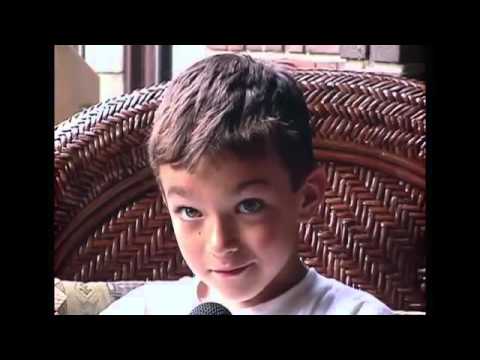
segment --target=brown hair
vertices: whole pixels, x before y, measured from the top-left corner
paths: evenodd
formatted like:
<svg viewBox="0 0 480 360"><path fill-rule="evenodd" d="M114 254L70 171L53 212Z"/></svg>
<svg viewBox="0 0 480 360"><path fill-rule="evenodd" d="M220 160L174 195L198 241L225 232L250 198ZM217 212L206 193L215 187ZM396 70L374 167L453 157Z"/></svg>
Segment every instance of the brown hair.
<svg viewBox="0 0 480 360"><path fill-rule="evenodd" d="M296 82L286 71L245 55L221 54L206 58L196 63L183 72L170 83L156 112L153 126L148 145L149 161L158 181L159 165L166 164L191 170L203 155L213 156L220 151L229 150L242 157L256 156L270 146L277 152L289 173L293 191L297 191L314 166L311 133L309 123L310 115L301 91Z"/></svg>

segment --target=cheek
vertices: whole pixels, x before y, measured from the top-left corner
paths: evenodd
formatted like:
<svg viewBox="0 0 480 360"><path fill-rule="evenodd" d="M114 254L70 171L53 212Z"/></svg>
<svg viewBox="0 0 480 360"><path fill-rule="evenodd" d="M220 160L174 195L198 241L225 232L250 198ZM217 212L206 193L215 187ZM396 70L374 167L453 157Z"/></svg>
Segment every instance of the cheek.
<svg viewBox="0 0 480 360"><path fill-rule="evenodd" d="M176 239L181 252L186 261L191 267L195 267L195 264L199 262L200 257L198 256L203 252L201 251L202 245L201 238L202 232L193 225L189 224L185 224L182 222L177 220L172 222L175 234Z"/></svg>
<svg viewBox="0 0 480 360"><path fill-rule="evenodd" d="M258 225L250 227L242 237L248 241L251 249L262 256L268 257L279 251L289 252L292 247L292 239L298 239L298 226L295 219L284 217L281 212L273 211L258 224Z"/></svg>

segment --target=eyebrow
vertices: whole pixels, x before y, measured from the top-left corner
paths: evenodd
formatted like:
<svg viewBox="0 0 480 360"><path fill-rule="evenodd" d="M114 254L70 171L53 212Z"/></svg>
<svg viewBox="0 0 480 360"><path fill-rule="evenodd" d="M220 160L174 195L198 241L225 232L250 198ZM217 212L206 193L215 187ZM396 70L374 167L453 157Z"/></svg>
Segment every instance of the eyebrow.
<svg viewBox="0 0 480 360"><path fill-rule="evenodd" d="M186 198L190 197L190 192L183 188L179 186L172 186L167 192L167 196L170 195L177 195Z"/></svg>
<svg viewBox="0 0 480 360"><path fill-rule="evenodd" d="M253 186L270 186L270 182L265 179L257 178L259 179L253 179L242 182L236 186L235 192L239 193L243 191L247 188ZM168 189L167 195L174 195L174 194L182 197L187 198L191 197L191 192L184 188L179 186L173 186Z"/></svg>

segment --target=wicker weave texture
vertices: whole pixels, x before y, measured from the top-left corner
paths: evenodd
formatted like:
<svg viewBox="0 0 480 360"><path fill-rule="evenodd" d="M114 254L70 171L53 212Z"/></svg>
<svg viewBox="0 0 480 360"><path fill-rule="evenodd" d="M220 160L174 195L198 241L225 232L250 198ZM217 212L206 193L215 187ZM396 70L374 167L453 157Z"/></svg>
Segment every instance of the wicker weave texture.
<svg viewBox="0 0 480 360"><path fill-rule="evenodd" d="M300 255L307 265L314 267L321 273L373 294L395 309L425 310L425 169L426 145L425 86L422 82L374 74L313 70L295 73L311 111L316 159L325 166L328 184L325 201L311 220L301 225L299 232ZM55 275L63 279L90 281L176 279L191 273L179 253L167 210L158 195L154 179L148 167L145 142L150 130L154 114L166 85L156 85L103 103L78 114L55 129L55 211L54 220L55 242Z"/></svg>

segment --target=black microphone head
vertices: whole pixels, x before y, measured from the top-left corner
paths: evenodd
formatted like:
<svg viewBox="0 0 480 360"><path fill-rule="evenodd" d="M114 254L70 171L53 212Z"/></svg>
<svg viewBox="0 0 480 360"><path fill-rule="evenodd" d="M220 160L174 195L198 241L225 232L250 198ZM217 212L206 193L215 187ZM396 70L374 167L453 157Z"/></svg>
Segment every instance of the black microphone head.
<svg viewBox="0 0 480 360"><path fill-rule="evenodd" d="M230 311L225 307L222 305L218 303L210 302L206 302L208 303L203 303L195 307L190 313L190 315L232 315Z"/></svg>

